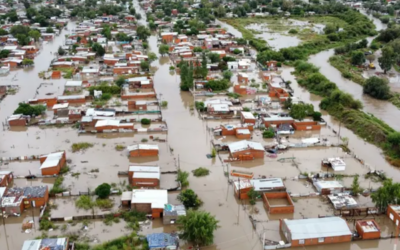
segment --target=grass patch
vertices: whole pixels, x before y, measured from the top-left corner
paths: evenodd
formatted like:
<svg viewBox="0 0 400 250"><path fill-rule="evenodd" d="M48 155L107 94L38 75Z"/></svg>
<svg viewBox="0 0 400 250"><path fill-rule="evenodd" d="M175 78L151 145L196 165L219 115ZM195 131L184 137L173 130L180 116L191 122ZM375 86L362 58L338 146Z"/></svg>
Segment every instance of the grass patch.
<svg viewBox="0 0 400 250"><path fill-rule="evenodd" d="M126 147L123 145L116 145L115 148L117 151L123 151Z"/></svg>
<svg viewBox="0 0 400 250"><path fill-rule="evenodd" d="M72 173L71 176L77 178L78 179L80 175L80 173L78 172L74 173Z"/></svg>
<svg viewBox="0 0 400 250"><path fill-rule="evenodd" d="M71 145L72 151L73 152L75 152L88 149L89 148L95 146L91 143L84 142L80 143L75 143Z"/></svg>
<svg viewBox="0 0 400 250"><path fill-rule="evenodd" d="M82 195L76 200L75 205L78 209L79 208L86 210L89 210L94 208L96 204L92 199L91 197L86 195Z"/></svg>
<svg viewBox="0 0 400 250"><path fill-rule="evenodd" d="M64 192L66 189L62 186L64 179L64 177L60 175L56 177L56 179L53 186L50 190L50 194L55 194Z"/></svg>
<svg viewBox="0 0 400 250"><path fill-rule="evenodd" d="M209 175L210 171L207 168L201 167L198 168L192 171L193 175L197 177L205 176Z"/></svg>
<svg viewBox="0 0 400 250"><path fill-rule="evenodd" d="M179 170L178 169L177 181L179 181L180 182L182 187L186 187L189 186L189 180L188 182L189 173L185 171Z"/></svg>
<svg viewBox="0 0 400 250"><path fill-rule="evenodd" d="M61 175L69 172L70 171L70 167L67 165L62 168L61 169L59 174Z"/></svg>
<svg viewBox="0 0 400 250"><path fill-rule="evenodd" d="M353 81L361 85L364 85L366 79L362 76L363 70L352 65L351 65L350 61L350 57L348 57L344 55L336 55L329 58L329 60L330 64L341 72L343 76L344 77Z"/></svg>
<svg viewBox="0 0 400 250"><path fill-rule="evenodd" d="M112 200L108 199L96 199L96 206L102 209L109 209L113 207L113 203Z"/></svg>

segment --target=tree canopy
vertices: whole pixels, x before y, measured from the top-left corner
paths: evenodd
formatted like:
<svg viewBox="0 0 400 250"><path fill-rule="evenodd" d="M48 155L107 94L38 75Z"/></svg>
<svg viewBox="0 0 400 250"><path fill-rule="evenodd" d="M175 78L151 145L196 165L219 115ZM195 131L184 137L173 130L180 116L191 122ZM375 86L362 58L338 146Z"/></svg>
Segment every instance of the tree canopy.
<svg viewBox="0 0 400 250"><path fill-rule="evenodd" d="M375 98L380 99L384 99L382 100L388 99L391 97L390 90L387 80L376 76L372 76L366 80L364 85L363 86L363 92Z"/></svg>
<svg viewBox="0 0 400 250"><path fill-rule="evenodd" d="M107 183L102 183L104 184L100 184L97 188L96 186L95 193L98 197L104 199L102 198L106 198L110 195L111 191L111 186Z"/></svg>
<svg viewBox="0 0 400 250"><path fill-rule="evenodd" d="M186 189L182 191L181 192L178 196L177 199L182 202L182 203L185 207L187 209L191 208L196 209L202 205L202 202L195 192L191 189Z"/></svg>
<svg viewBox="0 0 400 250"><path fill-rule="evenodd" d="M19 103L19 104L18 108L14 111L14 114L20 114L33 116L33 115L37 116L42 114L46 109L46 107L42 105L33 106L29 104L25 103Z"/></svg>
<svg viewBox="0 0 400 250"><path fill-rule="evenodd" d="M180 216L177 221L178 227L182 232L181 237L183 239L193 243L193 244L201 246L211 245L214 240L214 232L218 227L219 221L213 216L210 213L202 211L196 211L189 209L186 214L186 216Z"/></svg>

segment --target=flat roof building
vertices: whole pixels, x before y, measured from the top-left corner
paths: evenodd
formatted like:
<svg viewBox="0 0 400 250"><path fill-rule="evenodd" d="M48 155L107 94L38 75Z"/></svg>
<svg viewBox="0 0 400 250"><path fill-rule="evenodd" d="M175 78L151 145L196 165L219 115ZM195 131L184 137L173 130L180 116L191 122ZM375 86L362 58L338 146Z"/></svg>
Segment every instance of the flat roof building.
<svg viewBox="0 0 400 250"><path fill-rule="evenodd" d="M139 166L130 166L129 169L128 173L129 179L130 184L135 187L155 187L159 186L161 173L160 172L160 167L158 166L143 166L137 165Z"/></svg>
<svg viewBox="0 0 400 250"><path fill-rule="evenodd" d="M162 217L164 210L165 204L168 204L168 194L167 190L144 189L136 189L132 191L131 208L141 212L150 213L153 218L157 218Z"/></svg>

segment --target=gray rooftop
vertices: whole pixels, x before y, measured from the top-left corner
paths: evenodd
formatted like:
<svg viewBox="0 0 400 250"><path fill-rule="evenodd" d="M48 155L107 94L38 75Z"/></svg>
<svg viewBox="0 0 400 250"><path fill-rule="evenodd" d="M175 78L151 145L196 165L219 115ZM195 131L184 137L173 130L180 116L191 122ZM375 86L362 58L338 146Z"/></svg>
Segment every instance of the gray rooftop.
<svg viewBox="0 0 400 250"><path fill-rule="evenodd" d="M339 217L327 217L323 218L319 218L301 219L293 220L283 219L288 228L291 233L291 239L294 240L309 239L330 237L352 235L346 221Z"/></svg>

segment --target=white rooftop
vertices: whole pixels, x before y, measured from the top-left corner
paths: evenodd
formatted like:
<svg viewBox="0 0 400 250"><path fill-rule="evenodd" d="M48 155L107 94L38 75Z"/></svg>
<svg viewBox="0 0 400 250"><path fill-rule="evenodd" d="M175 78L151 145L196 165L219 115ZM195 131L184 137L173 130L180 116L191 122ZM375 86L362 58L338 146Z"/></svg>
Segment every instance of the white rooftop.
<svg viewBox="0 0 400 250"><path fill-rule="evenodd" d="M281 178L268 178L264 179L251 179L250 181L255 191L264 191L271 190L277 188L284 188L285 186Z"/></svg>
<svg viewBox="0 0 400 250"><path fill-rule="evenodd" d="M66 87L81 87L82 85L82 81L67 81L65 84Z"/></svg>
<svg viewBox="0 0 400 250"><path fill-rule="evenodd" d="M132 145L127 147L128 151L139 150L159 150L159 149L158 145L146 144L134 144L136 145Z"/></svg>
<svg viewBox="0 0 400 250"><path fill-rule="evenodd" d="M346 221L339 217L326 217L324 218L318 218L302 219L292 220L284 219L284 221L290 231L292 240L300 240L320 238L326 238L339 236L352 235L352 233L349 228Z"/></svg>
<svg viewBox="0 0 400 250"><path fill-rule="evenodd" d="M43 162L40 168L41 169L43 169L57 166L63 156L64 152L55 152L57 153L52 153L48 155L47 156L46 160Z"/></svg>
<svg viewBox="0 0 400 250"><path fill-rule="evenodd" d="M242 111L241 113L245 119L255 119L254 115L250 112L246 112Z"/></svg>
<svg viewBox="0 0 400 250"><path fill-rule="evenodd" d="M132 198L131 203L134 204L151 204L151 208L159 208L163 209L166 203L167 205L168 203L168 194L167 190L142 189L137 189L132 191Z"/></svg>
<svg viewBox="0 0 400 250"><path fill-rule="evenodd" d="M69 107L69 103L63 103L61 104L55 104L52 109L54 110L58 109L62 109L67 108Z"/></svg>
<svg viewBox="0 0 400 250"><path fill-rule="evenodd" d="M118 120L113 120L110 119L106 120L98 120L95 125L95 127L112 126L118 126L120 125L120 121Z"/></svg>
<svg viewBox="0 0 400 250"><path fill-rule="evenodd" d="M261 144L261 143L244 140L236 142L234 142L229 144L228 147L230 152L233 153L248 149L250 148L256 150L260 150L264 151L264 147Z"/></svg>

